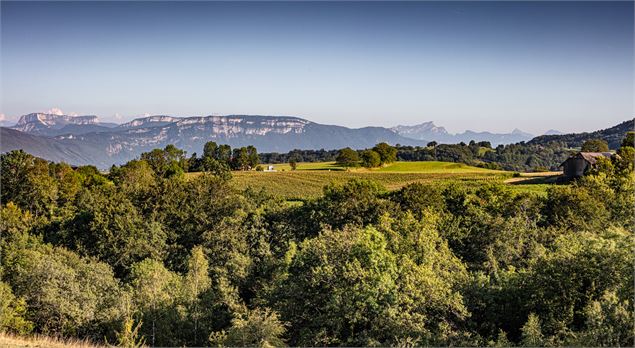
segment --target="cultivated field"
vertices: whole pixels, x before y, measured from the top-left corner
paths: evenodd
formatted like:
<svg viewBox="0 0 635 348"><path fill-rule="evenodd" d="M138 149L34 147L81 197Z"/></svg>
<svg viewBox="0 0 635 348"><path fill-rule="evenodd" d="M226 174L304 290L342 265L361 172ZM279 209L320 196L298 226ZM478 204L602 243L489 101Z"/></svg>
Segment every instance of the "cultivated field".
<svg viewBox="0 0 635 348"><path fill-rule="evenodd" d="M496 173L509 173L504 171L497 171L470 166L460 163L429 161L421 161L417 162L397 162L378 168L369 169L363 168L348 168L340 166L334 162L330 162L298 163L296 171L345 171L353 173L388 172L411 173L485 173L491 174ZM272 165L276 171L291 171L291 166L287 163ZM266 168L268 164L261 165Z"/></svg>
<svg viewBox="0 0 635 348"><path fill-rule="evenodd" d="M319 196L324 186L332 182L345 182L354 178L373 180L382 184L389 190L395 190L414 182L434 183L443 185L454 182L458 182L470 185L479 185L490 182L498 182L502 183L512 178L513 172L492 170L474 167L459 163L439 162L397 162L381 168L373 169L358 168L348 169L337 166L334 162L312 163L299 163L296 171L292 171L288 164L274 164L275 172L234 172L232 182L236 188L243 189L249 187L260 190L292 200ZM509 187L515 190L543 193L548 185L530 185L516 184Z"/></svg>

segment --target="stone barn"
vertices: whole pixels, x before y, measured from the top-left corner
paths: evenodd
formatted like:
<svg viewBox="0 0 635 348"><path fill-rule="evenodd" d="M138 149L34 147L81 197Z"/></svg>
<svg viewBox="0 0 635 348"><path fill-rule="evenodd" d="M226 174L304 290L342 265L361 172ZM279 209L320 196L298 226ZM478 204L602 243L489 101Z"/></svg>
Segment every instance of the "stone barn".
<svg viewBox="0 0 635 348"><path fill-rule="evenodd" d="M597 159L603 157L607 158L611 158L613 154L609 152L580 152L570 157L564 162L560 165L563 167L564 176L571 178L583 176L588 170L594 166L597 161Z"/></svg>

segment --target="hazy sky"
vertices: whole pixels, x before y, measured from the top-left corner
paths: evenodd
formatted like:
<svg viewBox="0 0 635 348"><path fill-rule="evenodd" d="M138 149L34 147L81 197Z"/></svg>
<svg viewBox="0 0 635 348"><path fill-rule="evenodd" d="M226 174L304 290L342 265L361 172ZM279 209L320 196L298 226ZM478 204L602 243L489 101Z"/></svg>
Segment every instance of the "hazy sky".
<svg viewBox="0 0 635 348"><path fill-rule="evenodd" d="M96 114L104 120L121 121L145 114L195 115L228 114L295 115L321 123L351 126L414 124L431 120L453 132L469 129L505 132L517 128L537 134L553 128L565 131L580 131L604 128L633 117L633 2L343 2L187 2L1 2L1 63L2 101L0 113L10 120L27 113L58 108L67 113Z"/></svg>

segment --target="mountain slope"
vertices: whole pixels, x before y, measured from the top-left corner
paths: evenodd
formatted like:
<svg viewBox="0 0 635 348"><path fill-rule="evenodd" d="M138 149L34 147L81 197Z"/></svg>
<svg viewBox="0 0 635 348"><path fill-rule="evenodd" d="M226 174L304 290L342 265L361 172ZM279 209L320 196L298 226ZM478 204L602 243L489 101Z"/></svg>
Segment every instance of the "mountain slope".
<svg viewBox="0 0 635 348"><path fill-rule="evenodd" d="M81 144L66 140L61 140L49 137L33 135L0 126L0 152L4 153L13 150L21 149L35 156L57 162L64 162L76 165L81 165L103 163L103 156L98 156L98 149L85 144Z"/></svg>
<svg viewBox="0 0 635 348"><path fill-rule="evenodd" d="M552 142L561 142L565 143L567 147L574 148L581 147L586 140L593 139L602 139L608 142L610 150L619 148L621 142L627 132L635 130L635 118L621 123L615 126L605 129L592 132L576 133L556 135L543 135L534 138L527 143L532 144L546 144Z"/></svg>

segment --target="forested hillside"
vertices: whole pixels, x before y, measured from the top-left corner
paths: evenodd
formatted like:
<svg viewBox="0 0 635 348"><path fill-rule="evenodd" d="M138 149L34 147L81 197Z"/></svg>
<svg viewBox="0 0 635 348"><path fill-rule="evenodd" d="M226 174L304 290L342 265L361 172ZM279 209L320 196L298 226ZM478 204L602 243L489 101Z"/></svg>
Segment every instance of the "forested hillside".
<svg viewBox="0 0 635 348"><path fill-rule="evenodd" d="M251 189L233 190L228 166L212 161L200 164L205 172L192 177L183 174L184 155L175 148L152 151L103 175L93 167L72 168L65 164L47 162L17 150L1 155L0 268L0 330L23 335L31 333L89 339L95 342L132 346L137 342L155 346L424 346L552 346L633 346L633 267L634 192L633 147L626 141L617 158L601 162L592 173L569 185L550 186L545 196L513 191L503 184L468 185L458 182L447 185L415 183L392 193L373 181L356 180L325 186L322 196L292 203ZM255 153L244 147L235 153L241 161L227 162L234 167L248 162ZM209 153L224 154L210 145Z"/></svg>
<svg viewBox="0 0 635 348"><path fill-rule="evenodd" d="M592 132L552 135L547 135L539 136L529 141L528 143L534 145L546 145L550 143L557 142L563 143L570 148L580 148L584 142L591 139L601 139L607 142L610 149L616 149L619 147L625 133L635 130L635 119L623 122L613 127Z"/></svg>

